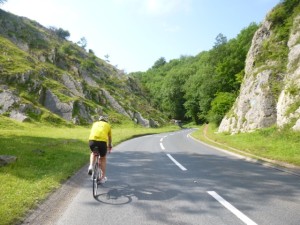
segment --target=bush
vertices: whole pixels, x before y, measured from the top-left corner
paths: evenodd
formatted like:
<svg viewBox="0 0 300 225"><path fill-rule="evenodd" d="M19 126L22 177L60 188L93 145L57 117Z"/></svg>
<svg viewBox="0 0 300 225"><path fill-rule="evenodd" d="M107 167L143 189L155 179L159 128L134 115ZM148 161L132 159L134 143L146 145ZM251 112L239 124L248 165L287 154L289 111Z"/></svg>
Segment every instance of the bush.
<svg viewBox="0 0 300 225"><path fill-rule="evenodd" d="M219 92L211 103L211 108L209 112L208 113L208 121L217 124L218 126L221 122L226 113L229 111L233 104L236 98L236 95L232 93L224 92Z"/></svg>

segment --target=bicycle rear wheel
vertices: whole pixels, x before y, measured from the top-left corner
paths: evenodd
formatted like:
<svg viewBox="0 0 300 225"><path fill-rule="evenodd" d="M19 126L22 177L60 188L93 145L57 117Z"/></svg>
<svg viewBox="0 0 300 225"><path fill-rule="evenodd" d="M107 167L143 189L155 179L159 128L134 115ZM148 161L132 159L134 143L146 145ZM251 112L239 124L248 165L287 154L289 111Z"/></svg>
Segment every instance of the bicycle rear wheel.
<svg viewBox="0 0 300 225"><path fill-rule="evenodd" d="M95 198L97 197L98 187L99 172L99 168L98 163L97 161L94 166L93 179L93 197Z"/></svg>

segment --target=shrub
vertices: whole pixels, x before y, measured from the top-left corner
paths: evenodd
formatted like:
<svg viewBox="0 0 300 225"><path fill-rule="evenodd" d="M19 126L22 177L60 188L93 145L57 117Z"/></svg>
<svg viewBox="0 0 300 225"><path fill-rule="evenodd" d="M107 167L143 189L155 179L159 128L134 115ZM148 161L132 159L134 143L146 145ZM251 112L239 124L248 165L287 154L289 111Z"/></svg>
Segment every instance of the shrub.
<svg viewBox="0 0 300 225"><path fill-rule="evenodd" d="M229 111L233 104L236 98L236 95L232 93L224 92L219 92L211 103L211 108L209 112L208 113L208 121L217 124L218 126L221 122L226 113Z"/></svg>

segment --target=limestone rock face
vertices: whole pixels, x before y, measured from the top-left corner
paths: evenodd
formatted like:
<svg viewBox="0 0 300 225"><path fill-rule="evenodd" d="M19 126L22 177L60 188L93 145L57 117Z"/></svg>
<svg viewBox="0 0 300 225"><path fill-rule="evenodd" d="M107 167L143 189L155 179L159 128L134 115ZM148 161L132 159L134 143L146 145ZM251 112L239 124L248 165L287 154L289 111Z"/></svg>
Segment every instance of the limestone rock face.
<svg viewBox="0 0 300 225"><path fill-rule="evenodd" d="M105 97L108 101L112 108L118 112L119 113L124 115L128 117L130 117L129 115L124 108L120 105L118 101L115 100L115 98L113 98L107 90L103 89L102 90L102 91Z"/></svg>
<svg viewBox="0 0 300 225"><path fill-rule="evenodd" d="M284 85L283 89L280 94L277 106L277 125L281 127L287 124L292 123L292 128L295 130L300 130L300 92L299 94L300 86L300 46L299 42L300 34L300 25L299 27L300 19L300 15L295 19L293 28L288 43L289 51L287 67L287 73L284 78Z"/></svg>
<svg viewBox="0 0 300 225"><path fill-rule="evenodd" d="M20 102L20 98L14 93L10 90L4 90L0 92L0 114L2 114L8 111L13 107Z"/></svg>
<svg viewBox="0 0 300 225"><path fill-rule="evenodd" d="M149 120L146 119L142 117L142 116L139 112L135 112L137 113L134 113L134 121L139 124L143 125L145 127L150 127Z"/></svg>
<svg viewBox="0 0 300 225"><path fill-rule="evenodd" d="M58 97L49 90L46 90L46 92L44 106L50 110L52 112L56 114L69 121L72 119L73 104L71 103L64 103L59 100Z"/></svg>
<svg viewBox="0 0 300 225"><path fill-rule="evenodd" d="M232 133L243 132L249 132L256 129L269 127L275 125L280 127L290 123L294 130L300 130L300 47L299 41L300 37L300 15L294 21L292 30L288 42L289 53L286 65L287 69L285 74L276 74L274 67L277 62L267 59L265 64L259 67L255 65L258 56L263 50L263 44L268 42L272 34L271 23L266 20L256 32L252 41L252 44L247 56L245 70L245 76L241 86L240 93L229 113L224 117L219 127L219 132L228 132ZM275 95L272 90L272 85L274 85L274 78L282 88L279 92L279 97Z"/></svg>

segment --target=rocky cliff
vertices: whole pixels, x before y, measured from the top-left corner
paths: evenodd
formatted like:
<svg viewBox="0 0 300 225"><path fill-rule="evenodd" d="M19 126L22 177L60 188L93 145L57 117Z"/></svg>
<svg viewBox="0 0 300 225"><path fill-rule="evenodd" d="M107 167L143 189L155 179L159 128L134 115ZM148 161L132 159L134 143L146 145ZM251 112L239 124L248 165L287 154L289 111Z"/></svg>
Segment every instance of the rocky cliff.
<svg viewBox="0 0 300 225"><path fill-rule="evenodd" d="M11 14L1 10L0 12L0 114L21 121L42 121L55 122L64 120L77 124L89 124L102 113L110 114L113 122L119 122L126 118L146 126L157 125L163 121L159 112L152 108L136 82L121 71L97 57L91 49L87 50L83 47L69 41L57 31L64 30L53 28L46 28L34 21ZM155 120L154 124L149 122Z"/></svg>
<svg viewBox="0 0 300 225"><path fill-rule="evenodd" d="M273 126L275 125L279 127L288 126L295 130L300 130L300 28L300 21L299 2L294 7L288 18L282 19L279 24L279 19L275 20L275 14L278 19L278 10L284 7L280 4L269 13L265 20L257 31L252 41L252 44L247 56L245 70L245 75L241 87L239 96L236 100L233 107L223 119L219 127L219 132L228 132L232 133L243 132L249 132L258 129ZM289 34L282 38L283 27L286 28ZM276 21L278 25L275 25Z"/></svg>

